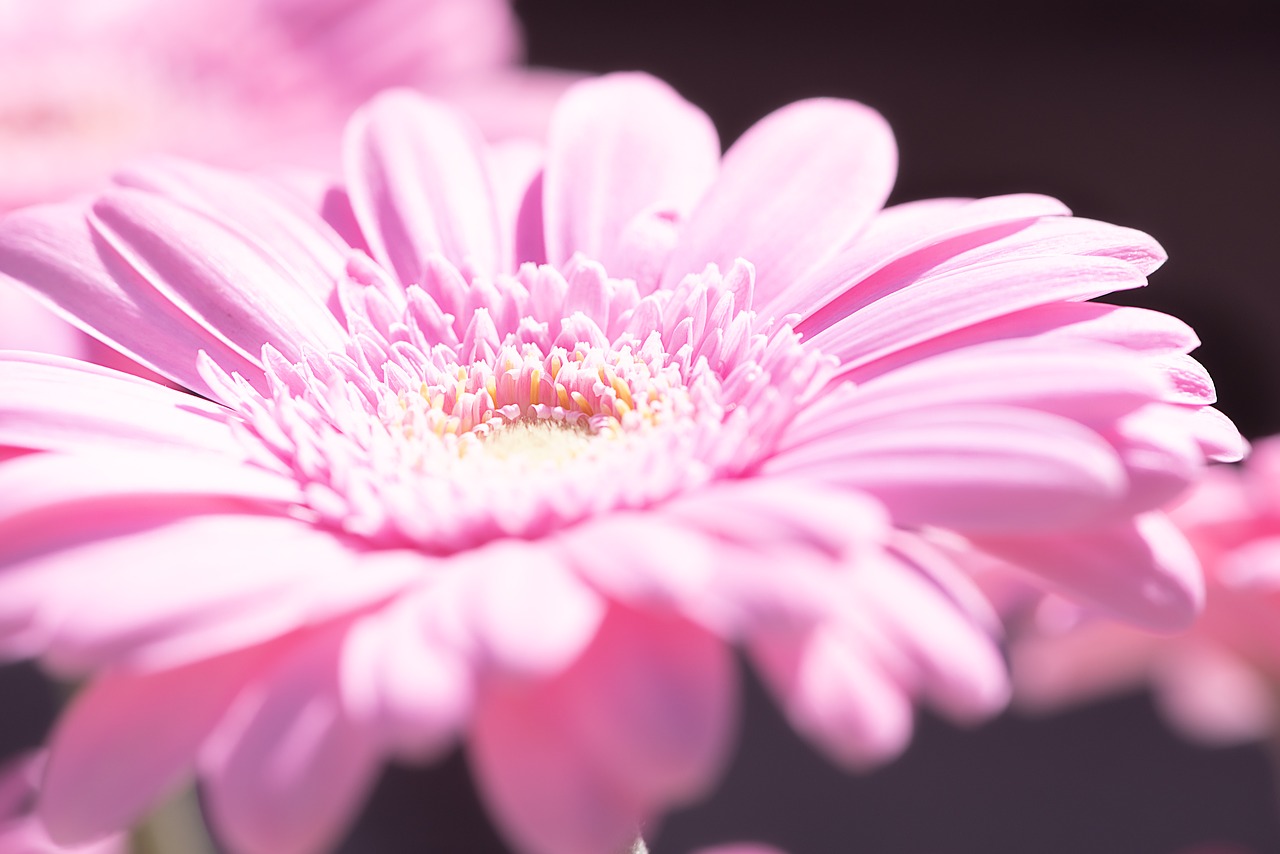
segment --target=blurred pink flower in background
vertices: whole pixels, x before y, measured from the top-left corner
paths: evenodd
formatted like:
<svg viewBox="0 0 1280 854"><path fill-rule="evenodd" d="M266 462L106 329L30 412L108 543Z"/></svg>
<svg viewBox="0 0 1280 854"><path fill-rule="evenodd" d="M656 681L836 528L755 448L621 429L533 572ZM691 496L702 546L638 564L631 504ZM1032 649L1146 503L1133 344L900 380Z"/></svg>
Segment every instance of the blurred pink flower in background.
<svg viewBox="0 0 1280 854"><path fill-rule="evenodd" d="M110 172L138 154L166 152L239 167L336 167L334 141L355 107L385 87L403 85L446 96L468 109L489 135L542 134L551 103L572 77L561 72L511 68L521 52L518 25L507 0L23 0L0 0L0 199L0 210L63 198L104 184ZM0 347L41 349L125 366L46 317L24 297L0 291Z"/></svg>
<svg viewBox="0 0 1280 854"><path fill-rule="evenodd" d="M28 754L9 761L0 768L0 852L7 854L125 854L127 849L123 837L117 834L84 845L64 846L54 843L35 815L37 786L45 760L44 754Z"/></svg>
<svg viewBox="0 0 1280 854"><path fill-rule="evenodd" d="M733 645L744 647L796 727L835 759L857 769L894 756L909 740L917 700L963 723L1001 709L1008 689L991 617L956 563L976 550L1014 561L1057 591L1152 628L1183 628L1200 608L1200 569L1158 508L1196 479L1206 457L1237 458L1243 440L1209 405L1213 386L1186 352L1198 343L1186 325L1162 314L1083 301L1142 284L1164 255L1147 234L1074 217L1057 201L1039 196L931 200L881 210L897 171L894 139L878 113L848 101L794 103L761 120L723 155L709 118L652 77L618 74L572 87L553 112L544 153L526 144L490 145L450 107L398 90L359 111L345 137L345 182L326 193L323 217L276 184L173 160L142 164L92 200L12 213L0 228L0 265L137 360L210 401L69 360L16 353L0 366L0 642L11 656L38 656L57 674L91 680L56 728L42 810L53 832L72 841L121 827L194 772L214 822L235 851L280 854L321 850L341 831L385 758L426 761L463 739L481 793L513 846L537 854L590 854L622 848L638 826L711 786L730 748L737 697Z"/></svg>
<svg viewBox="0 0 1280 854"><path fill-rule="evenodd" d="M1144 685L1152 687L1163 713L1173 727L1193 741L1220 744L1276 737L1280 715L1280 505L1280 437L1259 442L1244 466L1215 468L1170 514L1194 546L1205 568L1207 591L1205 612L1188 633L1171 638L1148 634L1107 620L1066 613L1066 626L1053 627L1055 610L1061 623L1065 608L1048 602L1048 617L1014 635L1012 662L1019 705L1029 710L1049 711Z"/></svg>

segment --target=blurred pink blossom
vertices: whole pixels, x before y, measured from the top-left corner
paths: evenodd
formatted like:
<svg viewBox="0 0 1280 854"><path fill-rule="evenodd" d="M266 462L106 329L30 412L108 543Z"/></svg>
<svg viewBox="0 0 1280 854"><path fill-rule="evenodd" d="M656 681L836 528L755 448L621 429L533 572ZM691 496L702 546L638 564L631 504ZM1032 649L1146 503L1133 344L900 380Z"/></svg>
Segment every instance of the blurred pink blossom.
<svg viewBox="0 0 1280 854"><path fill-rule="evenodd" d="M1205 613L1189 632L1173 637L1154 635L1102 619L1066 614L1067 624L1056 627L1042 619L1015 635L1012 660L1019 705L1029 710L1047 711L1150 684L1169 723L1190 739L1207 743L1231 743L1275 736L1280 718L1280 557L1280 441L1279 437L1260 441L1243 467L1215 467L1192 493L1171 511L1172 518L1194 547L1204 566L1207 584Z"/></svg>
<svg viewBox="0 0 1280 854"><path fill-rule="evenodd" d="M0 851L4 854L125 854L127 849L122 835L114 834L84 845L64 846L53 842L35 814L36 794L45 758L43 754L28 754L9 761L0 767Z"/></svg>
<svg viewBox="0 0 1280 854"><path fill-rule="evenodd" d="M243 167L336 167L334 141L355 107L384 87L404 85L445 96L467 107L489 135L542 134L551 103L572 77L558 72L510 68L521 52L518 25L506 0L17 0L0 0L0 199L0 210L63 198L104 184L110 172L132 157L157 152L188 155L219 164ZM0 291L0 347L37 349L97 359L102 354L24 301L29 298Z"/></svg>
<svg viewBox="0 0 1280 854"><path fill-rule="evenodd" d="M317 194L321 213L272 182L166 159L138 166L93 200L12 213L0 227L0 269L35 288L129 355L207 400L70 360L16 353L0 365L0 634L0 646L88 683L55 731L42 813L59 838L81 839L122 826L193 772L222 837L248 854L316 852L339 833L385 759L428 761L461 740L498 827L524 853L590 854L623 848L637 827L712 785L731 747L736 706L735 644L744 647L795 726L837 760L856 769L893 757L909 739L917 700L962 723L1002 708L1008 685L989 616L955 560L977 550L1014 561L1055 589L1149 627L1185 627L1201 605L1195 558L1157 509L1195 480L1206 457L1238 457L1241 438L1213 409L1210 380L1184 353L1197 343L1185 324L1157 313L1084 301L1141 284L1165 256L1147 234L1074 217L1057 201L1039 196L932 200L882 209L897 171L894 139L880 115L852 101L795 102L758 122L723 155L710 119L658 80L633 73L577 83L555 107L544 149L527 143L490 145L452 108L401 90L381 95L357 114L345 136L345 181Z"/></svg>

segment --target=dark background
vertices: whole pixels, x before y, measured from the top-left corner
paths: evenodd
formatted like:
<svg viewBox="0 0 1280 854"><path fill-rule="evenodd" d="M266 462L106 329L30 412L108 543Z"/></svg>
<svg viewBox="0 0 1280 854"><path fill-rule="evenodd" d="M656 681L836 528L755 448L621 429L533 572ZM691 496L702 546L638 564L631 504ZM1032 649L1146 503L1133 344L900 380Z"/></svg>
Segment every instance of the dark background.
<svg viewBox="0 0 1280 854"><path fill-rule="evenodd" d="M897 132L902 162L895 199L1034 191L1061 197L1079 214L1141 228L1159 237L1172 257L1147 290L1124 299L1176 314L1195 325L1206 344L1197 354L1218 380L1222 408L1253 438L1280 429L1280 279L1272 262L1280 243L1280 8L1268 2L1055 3L998 2L829 4L799 0L770 4L655 0L632 4L601 0L527 0L521 5L532 63L598 72L638 68L661 75L712 115L726 144L770 109L812 94L855 98L882 110ZM1280 800L1262 748L1204 749L1184 744L1162 727L1147 697L1138 694L1036 722L1008 717L966 733L926 717L905 758L869 776L845 776L797 740L749 678L740 750L719 791L649 835L655 854L685 854L695 845L740 838L762 839L804 854L1175 854L1212 841L1234 846L1213 851L1280 852ZM474 799L460 757L438 767L389 772L344 850L348 854L502 852ZM0 668L0 696L30 698L0 708L0 757L40 740L53 710L53 696L28 668Z"/></svg>

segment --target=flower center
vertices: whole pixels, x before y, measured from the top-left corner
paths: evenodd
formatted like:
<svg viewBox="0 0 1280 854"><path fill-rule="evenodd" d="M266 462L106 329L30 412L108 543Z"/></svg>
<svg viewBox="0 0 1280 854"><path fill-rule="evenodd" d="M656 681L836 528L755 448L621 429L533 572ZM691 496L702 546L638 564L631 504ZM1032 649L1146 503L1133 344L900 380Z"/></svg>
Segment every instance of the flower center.
<svg viewBox="0 0 1280 854"><path fill-rule="evenodd" d="M448 553L501 537L536 538L603 512L648 506L714 478L737 476L767 454L783 427L826 384L828 360L805 352L790 328L759 322L750 309L751 269L740 263L722 277L714 267L674 289L640 297L631 281L609 279L598 265L580 261L567 272L528 265L517 276L467 282L453 267L429 266L422 285L399 286L363 260L339 292L351 335L346 353L306 354L298 361L264 348L265 394L229 377L207 376L211 384L240 396L247 439L299 479L305 502L297 511L372 542Z"/></svg>

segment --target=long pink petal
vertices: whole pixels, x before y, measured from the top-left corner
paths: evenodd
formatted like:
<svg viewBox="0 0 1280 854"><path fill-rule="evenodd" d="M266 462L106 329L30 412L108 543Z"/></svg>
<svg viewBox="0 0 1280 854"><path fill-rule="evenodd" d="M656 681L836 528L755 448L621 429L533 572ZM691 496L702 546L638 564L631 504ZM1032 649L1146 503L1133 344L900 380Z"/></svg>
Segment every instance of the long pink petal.
<svg viewBox="0 0 1280 854"><path fill-rule="evenodd" d="M233 416L220 406L136 377L91 364L53 356L12 352L0 354L0 444L31 449L93 452L107 448L143 450L156 446L214 453L233 461L245 456L230 427Z"/></svg>
<svg viewBox="0 0 1280 854"><path fill-rule="evenodd" d="M79 205L50 205L30 208L9 214L0 227L0 272L38 291L55 306L61 316L86 332L189 389L216 398L196 370L196 353L204 348L228 371L237 371L251 381L262 376L256 355L249 356L219 339L156 290L90 230L85 209Z"/></svg>
<svg viewBox="0 0 1280 854"><path fill-rule="evenodd" d="M341 353L346 335L330 309L291 275L289 270L237 234L209 217L154 194L130 189L110 190L96 201L90 219L94 229L132 266L209 331L253 359L270 343L292 360L299 360L306 349Z"/></svg>
<svg viewBox="0 0 1280 854"><path fill-rule="evenodd" d="M774 315L796 312L806 316L829 303L842 310L849 299L860 305L894 289L896 283L913 279L958 254L1029 226L1038 218L1071 213L1061 202L1045 196L1022 194L974 200L962 199L935 199L913 202L885 209L874 218L859 238L794 280L761 309Z"/></svg>
<svg viewBox="0 0 1280 854"><path fill-rule="evenodd" d="M883 503L899 526L933 525L969 531L1006 532L1055 529L1094 520L1125 494L1125 472L1111 446L1096 433L1068 419L1045 413L1003 406L963 407L955 406L873 421L825 440L812 442L777 456L766 464L766 472L783 474L802 473L851 488L864 490Z"/></svg>
<svg viewBox="0 0 1280 854"><path fill-rule="evenodd" d="M156 193L200 212L214 219L284 269L298 286L308 291L322 305L332 305L335 282L343 272L350 248L319 214L318 208L310 209L289 194L277 190L268 182L174 158L155 158L131 167L113 176L117 184Z"/></svg>
<svg viewBox="0 0 1280 854"><path fill-rule="evenodd" d="M52 837L67 844L88 841L103 834L123 830L159 798L186 778L194 768L197 750L217 724L263 653L257 649L172 670L142 675L119 673L99 678L81 693L62 717L52 737L50 755L39 809Z"/></svg>
<svg viewBox="0 0 1280 854"><path fill-rule="evenodd" d="M351 820L373 780L379 759L370 736L345 713L339 683L340 646L346 625L339 625L302 640L282 659L259 671L257 680L243 691L200 755L200 770L212 822L235 850L251 854L309 854L328 848Z"/></svg>
<svg viewBox="0 0 1280 854"><path fill-rule="evenodd" d="M223 496L277 505L301 500L301 492L295 480L261 468L231 464L225 457L158 450L148 452L121 449L110 454L60 453L31 454L0 467L0 528L20 522L25 514L44 512L76 512L78 504L106 498L130 499L145 496Z"/></svg>
<svg viewBox="0 0 1280 854"><path fill-rule="evenodd" d="M635 270L624 268L625 248L621 244L625 229L641 212L656 208L679 216L687 215L716 175L720 152L718 137L710 118L657 79L641 74L615 74L575 84L558 103L549 129L544 191L547 255L551 263L562 267L576 251L600 263L615 277L635 277Z"/></svg>
<svg viewBox="0 0 1280 854"><path fill-rule="evenodd" d="M1088 302L1054 302L995 317L880 354L844 368L843 375L857 383L928 358L979 344L1016 339L1037 339L1040 343L1058 344L1074 350L1077 345L1112 344L1140 353L1159 356L1188 353L1201 343L1192 329L1174 317L1145 309Z"/></svg>
<svg viewBox="0 0 1280 854"><path fill-rule="evenodd" d="M1204 582L1196 556L1180 532L1161 514L1147 514L1106 527L1031 537L971 537L974 545L1028 570L1077 599L1090 603L1104 613L1154 631L1175 632L1185 629L1200 611L1204 598Z"/></svg>
<svg viewBox="0 0 1280 854"><path fill-rule="evenodd" d="M1042 258L1003 260L922 278L846 315L815 314L798 326L811 345L854 366L894 351L1005 314L1055 301L1088 299L1104 294L1145 285L1146 280L1134 266L1112 258L1087 256L1051 256Z"/></svg>
<svg viewBox="0 0 1280 854"><path fill-rule="evenodd" d="M428 258L437 252L456 265L466 265L487 275L497 271L500 258L500 239L489 176L482 158L483 143L475 129L452 109L405 90L393 90L381 94L358 111L346 130L344 159L352 205L375 258L395 273L403 285L419 283Z"/></svg>
<svg viewBox="0 0 1280 854"><path fill-rule="evenodd" d="M1089 423L1105 424L1165 396L1168 388L1147 361L1114 347L1045 346L1043 342L1011 340L980 344L934 358L924 359L823 397L801 413L782 440L783 449L878 418L928 410L941 406L994 404L1024 407L1058 414Z"/></svg>
<svg viewBox="0 0 1280 854"><path fill-rule="evenodd" d="M818 99L794 103L767 116L746 132L726 153L719 177L682 230L679 244L667 264L662 284L672 287L686 275L701 272L710 261L727 271L739 256L756 265L756 298L762 304L859 233L885 202L895 177L897 156L892 134L882 117L871 109L851 102Z"/></svg>

